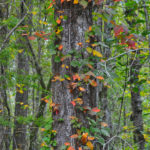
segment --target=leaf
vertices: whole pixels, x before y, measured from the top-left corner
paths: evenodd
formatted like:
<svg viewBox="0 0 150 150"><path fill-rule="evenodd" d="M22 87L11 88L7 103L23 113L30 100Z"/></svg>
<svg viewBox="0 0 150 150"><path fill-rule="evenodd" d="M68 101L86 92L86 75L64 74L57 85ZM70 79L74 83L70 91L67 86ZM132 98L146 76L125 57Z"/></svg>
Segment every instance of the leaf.
<svg viewBox="0 0 150 150"><path fill-rule="evenodd" d="M103 57L101 53L95 50L93 50L93 55L99 57Z"/></svg>
<svg viewBox="0 0 150 150"><path fill-rule="evenodd" d="M74 0L73 4L78 4L78 0Z"/></svg>
<svg viewBox="0 0 150 150"><path fill-rule="evenodd" d="M31 40L35 40L37 38L33 36L29 36L28 39Z"/></svg>
<svg viewBox="0 0 150 150"><path fill-rule="evenodd" d="M86 144L90 149L91 150L93 150L94 146L93 145L89 140Z"/></svg>
<svg viewBox="0 0 150 150"><path fill-rule="evenodd" d="M67 150L75 150L71 145Z"/></svg>
<svg viewBox="0 0 150 150"><path fill-rule="evenodd" d="M62 51L61 50L63 49L63 45L59 45L58 50Z"/></svg>
<svg viewBox="0 0 150 150"><path fill-rule="evenodd" d="M86 144L88 135L88 133L83 133L81 139L82 144Z"/></svg>
<svg viewBox="0 0 150 150"><path fill-rule="evenodd" d="M101 126L106 127L108 126L108 124L104 122L101 122Z"/></svg>
<svg viewBox="0 0 150 150"><path fill-rule="evenodd" d="M69 102L74 106L76 105L76 102L74 101Z"/></svg>
<svg viewBox="0 0 150 150"><path fill-rule="evenodd" d="M60 24L62 22L60 21L62 20L58 19L56 20L57 24Z"/></svg>
<svg viewBox="0 0 150 150"><path fill-rule="evenodd" d="M79 91L83 92L86 91L85 88L81 87L79 87Z"/></svg>
<svg viewBox="0 0 150 150"><path fill-rule="evenodd" d="M117 25L117 26L114 27L115 38L116 37L118 37L123 31L124 33L124 30L122 26Z"/></svg>
<svg viewBox="0 0 150 150"><path fill-rule="evenodd" d="M89 31L92 31L92 26L89 26Z"/></svg>
<svg viewBox="0 0 150 150"><path fill-rule="evenodd" d="M91 111L96 112L100 112L100 108L99 110L96 106L94 109L93 107Z"/></svg>
<svg viewBox="0 0 150 150"><path fill-rule="evenodd" d="M82 147L79 147L78 150L82 150Z"/></svg>
<svg viewBox="0 0 150 150"><path fill-rule="evenodd" d="M79 81L80 80L80 76L78 74L74 74L76 75L73 75L73 80L78 80Z"/></svg>
<svg viewBox="0 0 150 150"><path fill-rule="evenodd" d="M105 136L109 137L110 136L109 132L105 129L101 129L101 133Z"/></svg>
<svg viewBox="0 0 150 150"><path fill-rule="evenodd" d="M95 139L94 137L88 137L88 140L91 141Z"/></svg>
<svg viewBox="0 0 150 150"><path fill-rule="evenodd" d="M96 87L97 87L97 82L93 80L90 81L91 86Z"/></svg>
<svg viewBox="0 0 150 150"><path fill-rule="evenodd" d="M70 143L69 142L65 142L64 145L66 146L70 146Z"/></svg>
<svg viewBox="0 0 150 150"><path fill-rule="evenodd" d="M79 4L83 6L83 8L86 8L88 4L88 2L84 0L82 0L78 3L81 3Z"/></svg>
<svg viewBox="0 0 150 150"><path fill-rule="evenodd" d="M74 134L69 137L71 138L78 138L78 135L76 134Z"/></svg>
<svg viewBox="0 0 150 150"><path fill-rule="evenodd" d="M105 0L95 0L95 2L98 6L99 5Z"/></svg>
<svg viewBox="0 0 150 150"><path fill-rule="evenodd" d="M61 5L64 1L65 0L61 0Z"/></svg>
<svg viewBox="0 0 150 150"><path fill-rule="evenodd" d="M96 78L100 80L104 80L105 79L101 76L97 76Z"/></svg>
<svg viewBox="0 0 150 150"><path fill-rule="evenodd" d="M93 49L91 47L87 47L86 50L90 53L92 53Z"/></svg>

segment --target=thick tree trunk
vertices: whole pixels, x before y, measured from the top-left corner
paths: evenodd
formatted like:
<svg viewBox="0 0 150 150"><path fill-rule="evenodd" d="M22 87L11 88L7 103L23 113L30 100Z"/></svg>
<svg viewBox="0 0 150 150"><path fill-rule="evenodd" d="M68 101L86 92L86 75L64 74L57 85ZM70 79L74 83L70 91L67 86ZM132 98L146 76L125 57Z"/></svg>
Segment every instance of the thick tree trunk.
<svg viewBox="0 0 150 150"><path fill-rule="evenodd" d="M144 148L145 142L144 137L142 133L143 131L143 127L142 110L142 103L140 93L140 89L139 85L140 86L138 82L138 78L139 72L141 67L140 60L137 55L137 57L133 60L131 62L132 66L131 67L130 77L131 77L130 81L131 87L131 101L132 111L132 115L131 119L133 122L133 126L134 124L135 129L133 133L134 133L134 140L137 145L138 143L139 149L140 150L144 150Z"/></svg>
<svg viewBox="0 0 150 150"><path fill-rule="evenodd" d="M67 16L67 20L62 20L61 25L63 27L63 31L58 36L57 34L56 45L63 45L63 49L61 53L58 49L57 54L58 55L54 57L53 56L52 65L52 71L54 76L61 76L63 79L65 74L66 75L70 76L71 80L72 80L72 75L76 73L81 74L83 70L83 66L79 69L76 67L72 67L70 64L72 60L75 60L74 54L72 54L71 58L66 59L62 62L56 62L56 60L57 56L66 55L72 50L75 50L76 53L83 56L79 59L79 61L87 57L87 53L86 52L82 52L81 48L78 44L78 43L82 43L82 44L85 49L88 45L85 41L85 33L92 24L92 5L90 2L88 5L85 9L81 6L78 4L73 4L73 2L64 2L62 5L59 0L56 2L55 11L55 16L56 18L60 16L59 12L61 11L65 12L62 15ZM73 99L81 97L85 105L90 107L94 107L96 102L95 97L96 99L96 95L95 91L92 86L88 84L83 87L87 90L81 94L78 90L77 88L76 88L72 90L68 88L68 87L72 88L71 83L76 81L71 81L66 80L62 81L56 81L52 83L52 98L55 105L58 105L58 111L54 110L53 115L54 122L53 125L53 129L57 131L57 133L55 139L57 142L57 147L55 147L55 150L60 150L60 147L66 142L70 142L72 146L75 146L77 150L77 148L74 140L70 138L71 135L76 133L71 124L70 116L75 116L79 118L81 124L85 126L86 127L88 126L86 118L87 115L83 113L83 111L73 107L74 106L70 103ZM69 69L60 67L63 63L64 64L69 67ZM56 27L58 28L61 26L59 25ZM59 121L61 119L64 121Z"/></svg>
<svg viewBox="0 0 150 150"><path fill-rule="evenodd" d="M25 39L22 37L21 36L19 40L18 38L18 43L19 43L18 47L19 49L23 49L23 52L19 53L18 52L18 57L17 62L18 60L17 73L18 78L17 81L16 91L15 108L15 115L16 119L15 122L14 135L13 139L14 139L13 145L13 149L18 149L25 150L27 149L26 132L26 125L17 121L17 117L27 117L27 107L25 106L28 106L28 90L26 76L28 75L29 71L29 66L27 57L25 53L28 47L23 43L25 43ZM22 1L20 4L20 17L21 19L24 15L26 11L24 7L24 3ZM23 25L26 23L24 22L21 24Z"/></svg>
<svg viewBox="0 0 150 150"><path fill-rule="evenodd" d="M24 80L25 80L25 76L28 75L29 68L28 64L28 60L26 56L25 57L25 52L24 52L18 54L18 75L19 79L17 80L18 82L18 86L16 87L17 93L16 91L16 96L15 113L15 117L26 117L27 115L27 108L24 107L28 104L28 90L26 84ZM27 143L26 140L26 125L22 124L24 123L19 123L16 119L15 121L14 138L14 142L13 146L15 150L17 148L19 149L26 150ZM22 43L23 43L23 41L19 41ZM24 48L26 47L21 47ZM19 82L20 81L22 82ZM19 87L20 86L22 87Z"/></svg>
<svg viewBox="0 0 150 150"><path fill-rule="evenodd" d="M5 60L1 60L0 67L0 109L1 111L0 116L4 118L6 120L10 121L10 110L8 105L7 92L7 88L6 75L5 71L7 67L7 57L3 59ZM11 128L9 126L5 127L1 125L0 126L0 136L1 134L0 143L0 147L1 149L6 148L4 149L9 149L10 144ZM8 4L4 2L6 1L4 0L0 0L0 20L7 19L8 17ZM0 46L1 44L5 38L8 31L7 28L7 26L4 25L0 26Z"/></svg>
<svg viewBox="0 0 150 150"><path fill-rule="evenodd" d="M140 51L137 51L135 55L133 54L132 54L130 62L131 67L130 70L130 77L131 95L131 102L132 112L131 121L133 121L133 125L135 126L135 130L133 131L134 141L138 146L138 148L139 150L143 150L145 145L145 140L143 134L142 135L143 130L143 126L142 109L142 102L140 94L140 84L138 82L138 76L140 72L142 65L140 61ZM126 7L125 13L126 19L125 17L127 24L128 22L129 26L135 28L135 19L137 15L135 10L133 10L130 8ZM134 17L134 18L130 20L128 19L130 16Z"/></svg>

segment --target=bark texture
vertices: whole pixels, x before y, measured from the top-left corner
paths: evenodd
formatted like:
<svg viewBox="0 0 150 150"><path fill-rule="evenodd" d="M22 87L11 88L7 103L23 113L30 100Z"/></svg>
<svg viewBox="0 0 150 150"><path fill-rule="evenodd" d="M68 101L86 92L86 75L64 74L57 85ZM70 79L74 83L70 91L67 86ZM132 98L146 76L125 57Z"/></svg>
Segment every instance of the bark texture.
<svg viewBox="0 0 150 150"><path fill-rule="evenodd" d="M138 75L140 74L140 70L142 66L140 59L141 59L139 55L140 53L140 51L137 51L136 53L131 56L130 65L131 65L130 72L130 77L131 95L131 102L132 112L131 121L133 121L133 125L135 126L135 130L133 131L134 137L134 142L138 145L138 149L141 150L143 150L145 146L145 140L143 134L142 135L143 130L143 126L142 109L142 102L140 94L140 83L138 81ZM131 8L126 7L125 14L126 18L126 22L128 23L130 27L134 27L135 29L135 21L136 15L137 17L136 11ZM134 17L134 18L130 20L127 18L130 16Z"/></svg>
<svg viewBox="0 0 150 150"><path fill-rule="evenodd" d="M25 40L22 36L17 42L18 43L18 47L19 49L23 49L23 52L19 53L18 52L17 65L17 83L16 90L15 107L15 118L16 116L15 122L14 135L13 140L14 138L13 145L13 149L18 149L25 150L27 149L26 132L26 125L22 122L17 121L17 117L27 117L27 107L26 107L28 104L28 93L27 78L26 78L29 73L29 68L28 59L25 52L27 49L28 48L26 44L25 45ZM22 18L26 12L24 4L25 1L20 3L20 16L18 17ZM25 25L25 22L23 22L22 25Z"/></svg>
<svg viewBox="0 0 150 150"><path fill-rule="evenodd" d="M0 112L1 110L0 117L1 117L8 121L10 121L10 110L8 105L7 90L6 74L5 70L7 69L7 63L8 65L7 59L8 61L7 56L3 58L5 59L1 59L0 62ZM5 149L9 149L10 144L10 140L11 130L9 126L4 127L3 125L0 125L0 136L1 134L0 141L0 147L2 150ZM4 0L0 0L0 20L7 19L8 17L8 4L4 2L6 1ZM0 29L0 45L1 45L6 36L7 32L8 32L7 27L6 25L1 24ZM0 52L0 53L4 53L2 52Z"/></svg>
<svg viewBox="0 0 150 150"><path fill-rule="evenodd" d="M81 48L78 44L78 43L82 43L83 47L87 47L88 45L85 41L85 33L92 24L92 3L89 3L87 7L85 9L77 3L76 5L71 2L65 2L62 4L58 1L56 2L55 11L55 16L56 18L60 16L59 11L64 11L63 16L67 16L67 20L63 20L61 23L62 28L63 26L63 30L56 38L56 45L63 45L63 49L60 53L57 49L57 56L61 57L61 55L66 56L71 50L75 50L75 53L81 55L81 58L77 59L75 58L75 54L74 53L72 53L70 58L66 59L62 62L56 62L56 54L54 58L53 56L52 65L52 71L54 76L60 76L64 78L64 75L68 75L68 76L72 77L73 74L78 73L80 74L84 69L85 66L81 66L81 68L73 67L70 65L72 60L77 60L80 61L88 56L87 52L82 52ZM78 94L80 93L77 88L71 90L71 82L77 82L75 81L71 81L65 80L63 81L58 81L52 82L52 98L54 103L59 105L58 106L58 112L53 111L53 118L54 120L53 127L57 132L55 139L57 142L57 146L54 150L60 150L60 147L64 145L65 142L70 142L72 146L76 147L76 142L72 139L70 137L71 135L76 133L74 128L72 126L70 121L70 116L75 116L79 118L80 122L83 126L88 127L88 126L86 118L87 115L85 114L79 109L76 107L75 109L73 106L70 102L74 99L79 97L83 99L84 103L83 105L94 107L96 103L96 99L95 101L96 95L95 90L88 84L83 86L86 90L87 91L82 94ZM60 66L63 64L69 66L69 69L63 68ZM56 31L57 31L60 26L59 24ZM63 122L58 120L63 119Z"/></svg>
<svg viewBox="0 0 150 150"><path fill-rule="evenodd" d="M135 129L133 133L134 133L134 142L138 144L139 150L143 150L144 149L145 141L143 134L142 135L143 130L143 126L142 111L142 103L140 93L140 86L138 82L138 77L140 69L142 65L140 64L140 60L138 57L136 58L132 61L132 65L130 74L131 80L130 79L131 87L131 100L132 112L132 116L131 120L133 121L133 125L135 126Z"/></svg>

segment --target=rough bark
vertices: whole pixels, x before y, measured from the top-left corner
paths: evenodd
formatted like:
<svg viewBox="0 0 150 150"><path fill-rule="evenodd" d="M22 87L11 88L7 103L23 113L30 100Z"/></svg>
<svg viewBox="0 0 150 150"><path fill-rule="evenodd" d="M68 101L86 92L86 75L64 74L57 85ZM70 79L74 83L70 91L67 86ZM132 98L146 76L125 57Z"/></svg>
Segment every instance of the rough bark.
<svg viewBox="0 0 150 150"><path fill-rule="evenodd" d="M7 90L6 73L5 71L7 67L7 57L3 59L5 61L1 60L0 65L0 108L1 111L0 116L2 117L6 120L10 121L10 110L8 105ZM11 130L9 126L5 127L1 125L0 126L0 134L1 136L0 141L0 145L1 149L9 149L10 143ZM8 17L8 5L4 0L0 0L0 20L7 19ZM6 36L7 32L8 32L7 27L6 25L1 25L0 28L0 45L1 45Z"/></svg>
<svg viewBox="0 0 150 150"><path fill-rule="evenodd" d="M72 146L75 146L77 150L75 141L69 137L73 134L75 134L75 130L72 126L70 120L70 116L74 116L78 117L83 126L88 127L86 116L88 115L84 114L80 109L74 108L70 102L74 99L79 97L83 99L84 103L84 105L92 107L94 107L96 102L95 98L96 96L95 90L88 84L83 86L86 90L86 92L85 92L79 96L79 91L75 88L71 93L68 87L72 81L69 81L65 80L62 82L60 81L52 82L52 98L54 103L59 105L58 110L59 108L59 113L53 112L53 118L54 120L53 127L57 132L55 139L57 142L57 147L55 147L55 150L60 150L61 146L66 142L70 142ZM71 2L65 2L62 4L58 1L57 3L56 1L55 12L55 18L59 17L59 11L64 11L63 16L67 16L67 20L63 20L61 23L63 30L60 35L56 37L56 41L55 44L58 45L63 45L63 49L60 53L57 49L57 55L61 57L61 52L63 56L64 55L67 55L71 50L75 50L77 53L82 55L83 56L79 60L83 58L83 59L87 57L87 53L80 50L82 49L78 44L78 43L82 43L82 44L85 49L88 45L85 41L85 33L92 24L92 3L89 3L87 7L85 9L77 3L76 5ZM76 67L72 67L70 64L72 60L75 60L74 54L72 54L71 58L67 59L66 58L63 62L63 64L67 65L71 68L67 69L61 67L62 63L62 62L57 62L55 61L55 57L53 57L52 64L52 71L54 76L59 76L64 77L64 75L68 75L68 76L72 77L73 74L78 73L80 74L83 70L83 66L79 69ZM59 119L63 119L63 123L62 120L60 123ZM59 25L56 27L58 28L61 26Z"/></svg>
<svg viewBox="0 0 150 150"><path fill-rule="evenodd" d="M140 60L137 55L137 57L133 60L130 62L132 63L130 75L131 79L130 78L131 90L131 100L132 112L132 116L131 120L133 121L133 124L135 128L134 133L133 131L134 137L134 141L137 145L138 143L139 150L143 150L144 149L145 141L143 134L142 135L143 130L143 126L142 111L142 103L140 93L140 89L139 85L140 86L138 82L138 77L140 69L142 65L140 64Z"/></svg>
<svg viewBox="0 0 150 150"><path fill-rule="evenodd" d="M29 68L28 59L25 52L27 49L28 48L26 44L23 43L25 43L25 39L22 37L20 37L17 41L19 42L18 47L19 49L23 49L23 52L19 53L18 52L17 65L17 83L16 90L15 107L15 125L13 138L14 140L13 145L13 149L18 149L25 150L27 149L26 132L26 125L23 123L18 121L17 118L20 117L27 117L27 108L24 106L28 105L28 92L27 81L26 76L27 76L29 72ZM24 5L24 4L26 1L20 3L20 16L18 17L22 18L26 12ZM26 23L24 22L23 21L21 25L23 25ZM19 91L22 90L22 92Z"/></svg>

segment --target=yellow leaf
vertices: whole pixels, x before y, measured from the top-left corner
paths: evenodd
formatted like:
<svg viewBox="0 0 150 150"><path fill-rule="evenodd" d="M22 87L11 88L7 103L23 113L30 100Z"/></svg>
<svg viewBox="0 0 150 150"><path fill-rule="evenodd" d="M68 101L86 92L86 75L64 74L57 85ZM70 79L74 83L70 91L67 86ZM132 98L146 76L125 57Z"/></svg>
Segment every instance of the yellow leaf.
<svg viewBox="0 0 150 150"><path fill-rule="evenodd" d="M24 90L22 90L17 91L21 94L25 93L22 91Z"/></svg>
<svg viewBox="0 0 150 150"><path fill-rule="evenodd" d="M65 66L65 64L62 64L61 67L64 68Z"/></svg>
<svg viewBox="0 0 150 150"><path fill-rule="evenodd" d="M93 49L89 47L87 47L86 50L90 53L92 53Z"/></svg>
<svg viewBox="0 0 150 150"><path fill-rule="evenodd" d="M34 11L33 10L32 14L35 15L38 13Z"/></svg>
<svg viewBox="0 0 150 150"><path fill-rule="evenodd" d="M103 57L101 53L95 50L93 50L93 55L99 57Z"/></svg>
<svg viewBox="0 0 150 150"><path fill-rule="evenodd" d="M59 28L56 32L56 34L59 34L61 31Z"/></svg>
<svg viewBox="0 0 150 150"><path fill-rule="evenodd" d="M147 80L147 83L150 84L150 80Z"/></svg>
<svg viewBox="0 0 150 150"><path fill-rule="evenodd" d="M47 22L43 22L44 25L48 25L48 23Z"/></svg>
<svg viewBox="0 0 150 150"><path fill-rule="evenodd" d="M44 22L41 20L38 22L41 24Z"/></svg>
<svg viewBox="0 0 150 150"><path fill-rule="evenodd" d="M23 51L23 49L18 50L19 53L22 53Z"/></svg>
<svg viewBox="0 0 150 150"><path fill-rule="evenodd" d="M78 4L78 0L74 0L74 4Z"/></svg>
<svg viewBox="0 0 150 150"><path fill-rule="evenodd" d="M94 146L93 145L89 140L86 144L90 149L91 150L93 150Z"/></svg>

